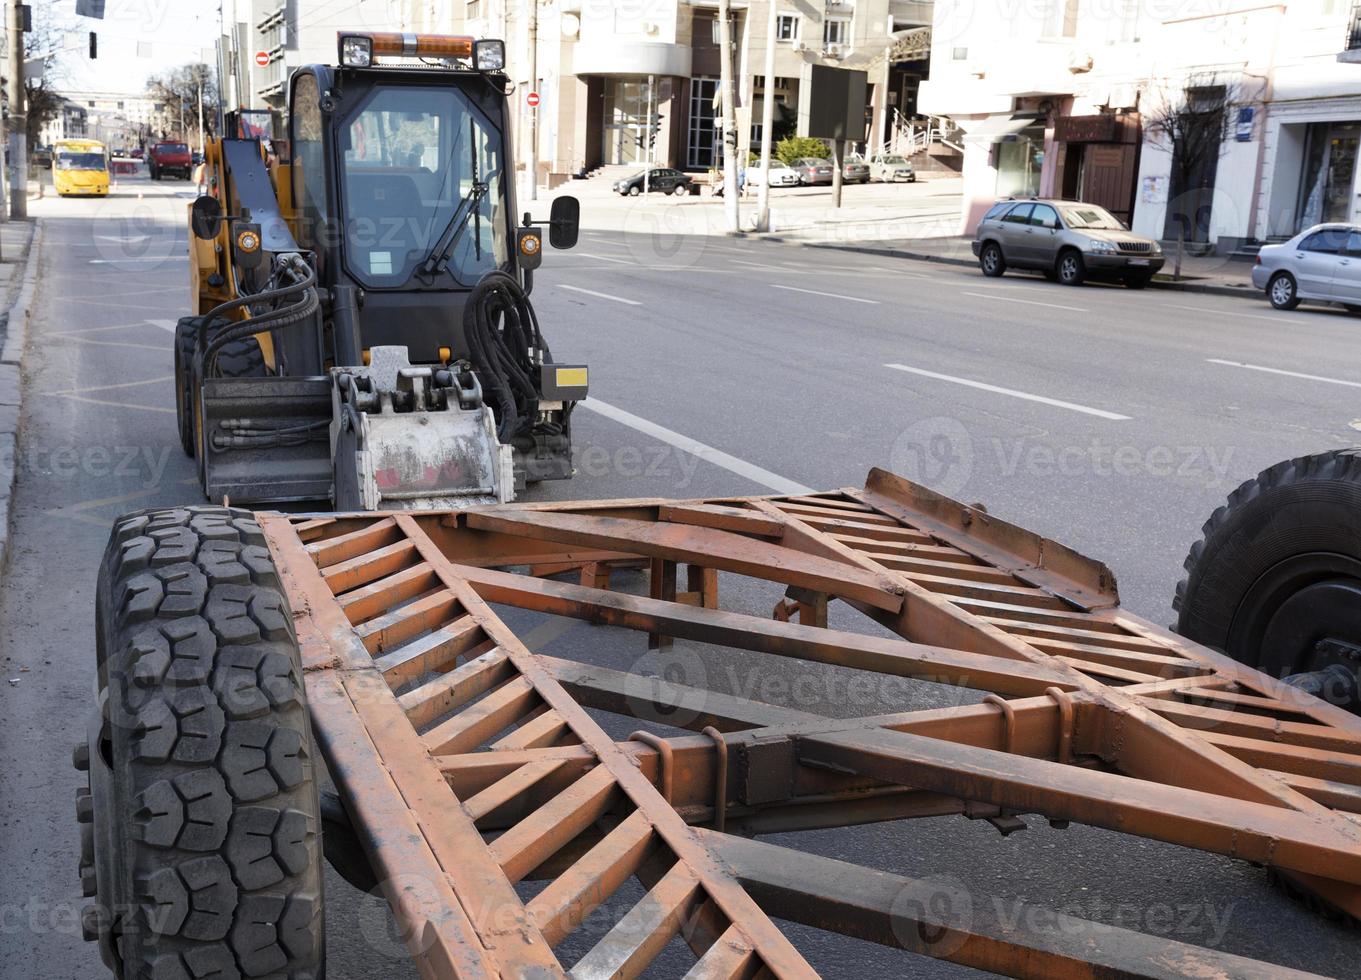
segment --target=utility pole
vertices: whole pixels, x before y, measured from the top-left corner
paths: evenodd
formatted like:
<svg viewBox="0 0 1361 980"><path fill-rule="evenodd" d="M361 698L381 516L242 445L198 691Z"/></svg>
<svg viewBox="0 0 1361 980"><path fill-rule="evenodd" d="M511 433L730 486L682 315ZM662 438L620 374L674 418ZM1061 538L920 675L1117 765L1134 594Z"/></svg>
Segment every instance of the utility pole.
<svg viewBox="0 0 1361 980"><path fill-rule="evenodd" d="M24 85L24 7L16 0L11 0L9 7L9 122L11 130L9 143L10 153L10 214L12 218L24 221L27 217L27 150L26 91Z"/></svg>
<svg viewBox="0 0 1361 980"><path fill-rule="evenodd" d="M760 232L770 232L769 198L770 194L770 164L774 108L774 82L777 23L777 6L774 0L769 0L768 35L764 71L764 84L760 162L761 181L758 191L758 215L755 229Z"/></svg>
<svg viewBox="0 0 1361 980"><path fill-rule="evenodd" d="M530 91L538 92L537 49L538 17L538 0L527 0L529 9L527 26L528 30ZM530 106L530 130L528 167L529 171L529 201L537 201L538 133L538 106Z"/></svg>
<svg viewBox="0 0 1361 980"><path fill-rule="evenodd" d="M839 209L842 204L842 190L844 171L845 146L844 141L838 138L832 140L833 158L833 207Z"/></svg>
<svg viewBox="0 0 1361 980"><path fill-rule="evenodd" d="M199 140L199 150L201 154L206 154L204 124L203 77L204 73L204 66L201 62L196 71L198 82L198 118Z"/></svg>
<svg viewBox="0 0 1361 980"><path fill-rule="evenodd" d="M721 75L720 79L724 154L724 198L727 229L729 233L737 233L740 229L738 190L737 136L735 120L734 75L732 61L731 17L729 0L719 0L718 14L720 25L720 55Z"/></svg>

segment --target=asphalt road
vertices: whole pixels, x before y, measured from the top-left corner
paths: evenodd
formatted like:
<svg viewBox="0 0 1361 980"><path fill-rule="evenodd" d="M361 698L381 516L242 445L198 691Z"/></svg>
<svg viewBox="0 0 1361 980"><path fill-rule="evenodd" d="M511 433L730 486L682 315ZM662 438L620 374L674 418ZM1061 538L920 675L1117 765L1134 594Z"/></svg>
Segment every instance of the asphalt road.
<svg viewBox="0 0 1361 980"><path fill-rule="evenodd" d="M1182 558L1204 519L1236 484L1276 460L1353 443L1361 372L1361 321L1323 309L1277 314L1262 301L1100 287L1066 289L1032 278L983 279L977 272L770 243L668 236L660 206L650 201L629 228L657 223L656 233L587 232L574 253L548 253L533 298L557 360L590 364L593 398L576 413L577 478L536 488L530 498L720 495L857 485L871 465L887 466L1108 561L1130 609L1164 623ZM43 201L34 209L48 218L28 383L12 555L0 611L0 772L0 973L20 977L99 976L97 952L80 940L72 744L81 738L92 686L94 573L112 520L124 510L200 500L191 465L178 450L172 403L170 329L186 304L183 217L188 186L125 179L109 201ZM1057 832L1041 821L1003 840L987 823L947 819L785 836L779 842L908 874L960 881L973 896L974 914L1007 920L1018 900L1334 976L1354 972L1356 937L1272 891L1260 870L1207 855L1081 827ZM843 674L768 660L738 661L705 650L697 653L713 686L829 714L871 714L901 705L957 703L961 695L928 687L876 689L869 703L847 704ZM328 876L329 976L406 975L382 905ZM790 927L796 943L826 976L959 976L968 970ZM629 666L640 652L612 632L581 626L538 633L542 650ZM768 612L771 596L738 590L724 598L728 608ZM826 683L800 701L789 690L796 670Z"/></svg>

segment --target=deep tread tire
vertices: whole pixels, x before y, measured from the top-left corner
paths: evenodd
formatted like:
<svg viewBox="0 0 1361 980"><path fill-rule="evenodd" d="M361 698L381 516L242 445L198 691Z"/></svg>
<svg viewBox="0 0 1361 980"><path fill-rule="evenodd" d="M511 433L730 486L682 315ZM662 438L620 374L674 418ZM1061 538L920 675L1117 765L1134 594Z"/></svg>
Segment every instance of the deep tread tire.
<svg viewBox="0 0 1361 980"><path fill-rule="evenodd" d="M120 977L320 978L324 973L320 813L299 655L291 615L263 536L248 511L193 506L124 516L114 528L100 574L98 624L99 674L105 697L102 737L74 756L100 783L93 796L92 844L82 866L97 868L96 923ZM95 752L105 752L109 766L90 765ZM91 797L84 796L85 820L90 819Z"/></svg>
<svg viewBox="0 0 1361 980"><path fill-rule="evenodd" d="M176 397L176 421L182 449L190 459L196 456L192 418L192 395L193 385L191 368L199 317L184 317L178 321L175 331L174 356L174 370Z"/></svg>
<svg viewBox="0 0 1361 980"><path fill-rule="evenodd" d="M1193 544L1183 565L1188 575L1178 584L1172 605L1178 614L1176 629L1181 635L1221 650L1228 647L1233 620L1250 588L1265 572L1291 557L1314 552L1328 552L1361 560L1361 449L1335 450L1279 463L1240 485L1203 525L1203 539Z"/></svg>
<svg viewBox="0 0 1361 980"><path fill-rule="evenodd" d="M226 344L217 353L214 376L224 378L264 377L268 373L261 347L255 337L246 337Z"/></svg>

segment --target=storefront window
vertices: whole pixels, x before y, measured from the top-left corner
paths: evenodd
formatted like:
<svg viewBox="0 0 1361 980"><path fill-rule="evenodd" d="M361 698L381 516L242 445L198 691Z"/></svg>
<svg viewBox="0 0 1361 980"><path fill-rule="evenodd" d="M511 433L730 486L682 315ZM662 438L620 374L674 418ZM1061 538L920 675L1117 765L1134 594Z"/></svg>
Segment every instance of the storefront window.
<svg viewBox="0 0 1361 980"><path fill-rule="evenodd" d="M1351 204L1358 149L1361 145L1361 122L1319 123L1310 125L1307 138L1306 153L1299 201L1300 229L1324 222L1343 222L1351 220Z"/></svg>
<svg viewBox="0 0 1361 980"><path fill-rule="evenodd" d="M1044 129L1042 125L1036 125L1007 136L997 146L997 196L1035 196L1039 194L1041 173L1044 160Z"/></svg>

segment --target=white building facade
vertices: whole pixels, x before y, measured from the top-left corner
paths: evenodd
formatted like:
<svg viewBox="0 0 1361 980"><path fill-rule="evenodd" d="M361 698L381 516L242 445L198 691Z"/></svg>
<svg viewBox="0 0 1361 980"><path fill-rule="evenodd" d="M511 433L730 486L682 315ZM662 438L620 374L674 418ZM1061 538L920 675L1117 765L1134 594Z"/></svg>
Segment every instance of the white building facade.
<svg viewBox="0 0 1361 980"><path fill-rule="evenodd" d="M1142 233L1231 251L1245 242L1292 232L1316 220L1357 220L1361 179L1361 66L1339 63L1352 8L1345 0L1286 0L1274 4L1227 0L977 0L936 7L930 79L922 85L921 109L949 116L963 129L965 199L960 231L971 233L983 211L997 198L1015 194L1080 198L1107 206ZM1232 100L1220 154L1192 172L1174 164L1173 149L1156 124L1165 107L1210 100L1222 89Z"/></svg>
<svg viewBox="0 0 1361 980"><path fill-rule="evenodd" d="M721 146L716 99L720 75L717 0L557 0L537 3L537 22L531 27L530 4L524 0L406 0L404 21L413 29L506 38L510 75L516 83L517 139L521 146L536 133L541 184L606 166L654 163L692 171L718 167ZM925 43L918 65L896 63L889 57L895 35L929 26L932 3L892 0L773 0L776 4L776 133L794 133L800 113L806 114L811 65L824 64L867 71L872 109L866 126L870 143L877 142L892 121L891 110L915 103L917 79L925 72ZM769 14L769 0L733 0L731 25L739 144L759 146ZM530 90L539 93L540 105L535 111L524 97ZM537 36L531 59L531 31Z"/></svg>

